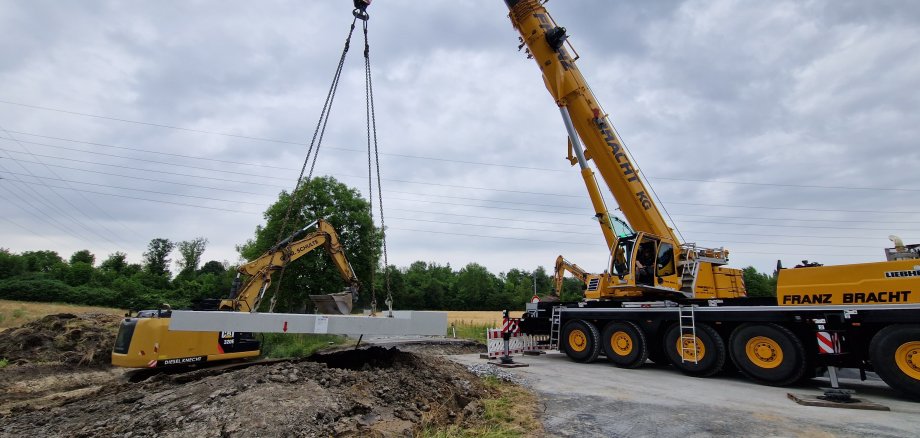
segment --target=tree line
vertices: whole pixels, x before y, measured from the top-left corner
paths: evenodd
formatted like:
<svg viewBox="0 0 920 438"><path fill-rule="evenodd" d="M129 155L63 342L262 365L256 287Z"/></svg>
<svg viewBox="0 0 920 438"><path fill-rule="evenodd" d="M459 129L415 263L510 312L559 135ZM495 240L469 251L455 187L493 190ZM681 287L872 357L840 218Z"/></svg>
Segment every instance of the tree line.
<svg viewBox="0 0 920 438"><path fill-rule="evenodd" d="M311 231L306 227L317 218L324 218L336 228L344 250L363 288L357 307L368 308L375 298L379 309L383 306L388 292L393 296L395 308L411 310L481 310L522 309L534 294L545 296L553 290L552 277L542 266L531 270L515 268L496 274L473 262L455 271L449 264L417 261L406 267L380 266L383 231L374 226L370 204L355 190L327 176L303 181L293 193L282 191L275 202L264 213L265 223L257 226L253 237L236 248L243 260L253 260L284 238L299 239ZM150 241L141 263L128 263L125 252L115 252L99 262L89 250L76 251L66 260L53 250L26 251L19 254L0 248L0 298L30 301L50 301L133 309L156 308L166 302L175 308L192 307L206 299L227 298L237 265L213 260L200 264L208 242L204 237L180 242L158 236ZM319 249L290 264L281 275L275 274L271 293L277 296L276 311L303 312L312 310L307 295L339 292L344 285L330 257ZM775 296L775 277L749 267L744 269L744 278L750 296ZM582 297L583 283L566 277L561 294L562 301L578 300ZM170 270L173 263L178 271L174 277Z"/></svg>

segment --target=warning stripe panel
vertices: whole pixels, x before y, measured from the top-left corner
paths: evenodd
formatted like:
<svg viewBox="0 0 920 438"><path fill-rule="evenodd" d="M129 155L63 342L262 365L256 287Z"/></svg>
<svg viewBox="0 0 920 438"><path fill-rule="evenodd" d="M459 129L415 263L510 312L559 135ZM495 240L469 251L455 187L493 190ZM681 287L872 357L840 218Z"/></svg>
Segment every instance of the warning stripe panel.
<svg viewBox="0 0 920 438"><path fill-rule="evenodd" d="M819 348L819 353L824 354L832 354L836 353L833 337L830 333L821 331L816 332L817 341Z"/></svg>

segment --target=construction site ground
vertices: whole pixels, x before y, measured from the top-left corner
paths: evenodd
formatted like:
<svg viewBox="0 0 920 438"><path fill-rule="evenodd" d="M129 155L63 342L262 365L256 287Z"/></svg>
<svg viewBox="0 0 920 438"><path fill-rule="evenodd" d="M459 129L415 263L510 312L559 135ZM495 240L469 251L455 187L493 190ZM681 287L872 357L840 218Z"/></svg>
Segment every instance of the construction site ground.
<svg viewBox="0 0 920 438"><path fill-rule="evenodd" d="M639 369L619 369L601 359L591 364L576 363L556 351L539 356L518 356L515 360L530 366L506 370L536 392L546 410L540 415L547 435L581 437L589 436L608 437L655 436L668 437L753 436L787 437L916 437L920 432L920 403L903 398L879 380L842 379L842 387L857 390L856 396L887 406L891 411L878 411L802 406L789 399L787 393L821 395L820 387L830 386L827 379L815 379L803 385L783 388L757 385L739 375L694 378L685 376L669 366L659 366L649 363ZM478 354L450 355L451 360L466 365L485 363Z"/></svg>
<svg viewBox="0 0 920 438"><path fill-rule="evenodd" d="M237 364L177 372L126 371L106 365L119 318L111 315L50 315L0 333L0 353L9 363L0 369L0 437L15 436L408 436L422 431L458 427L480 427L489 421L485 413L497 389L478 377L487 373L519 384L536 394L535 403L512 408L524 417L536 415L542 423L530 426L520 436L789 436L832 437L836 436L915 437L920 429L920 403L902 398L880 381L842 380L845 387L857 390L857 396L887 406L890 412L801 406L788 399L787 393L820 394L819 386L827 386L827 380L816 379L801 387L777 388L757 385L735 374L703 379L686 377L670 367L649 364L637 370L618 369L601 360L592 364L575 363L558 352L516 358L527 368L505 369L486 364L479 356L485 347L470 340L366 336L360 346L341 346L308 359L267 361L253 366Z"/></svg>
<svg viewBox="0 0 920 438"><path fill-rule="evenodd" d="M485 401L491 397L495 389L461 365L445 359L442 355L483 351L482 345L471 341L416 341L402 349L365 344L358 350L351 346L301 359L265 361L257 364L241 363L166 372L116 369L107 364L120 317L100 314L88 315L61 314L52 315L0 332L0 357L7 358L0 371L0 437L43 436L352 436L409 436L425 429L482 425Z"/></svg>

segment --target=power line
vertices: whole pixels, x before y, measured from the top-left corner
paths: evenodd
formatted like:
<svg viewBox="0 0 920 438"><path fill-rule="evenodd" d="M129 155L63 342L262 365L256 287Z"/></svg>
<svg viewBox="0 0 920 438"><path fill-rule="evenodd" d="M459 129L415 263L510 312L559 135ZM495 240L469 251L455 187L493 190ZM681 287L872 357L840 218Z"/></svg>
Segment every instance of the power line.
<svg viewBox="0 0 920 438"><path fill-rule="evenodd" d="M49 243L55 244L59 242L53 242L46 237L39 234L32 229L24 226L8 218L4 217L0 217L0 219L10 223L15 226L31 234L44 240Z"/></svg>
<svg viewBox="0 0 920 438"><path fill-rule="evenodd" d="M35 199L44 206L69 219L74 223L81 226L89 231L87 227L74 217L56 205L36 189L30 186L26 186L36 197ZM79 236L88 242L91 241L84 236L78 233L73 229L56 220L54 220L70 233ZM16 194L17 198L21 199L27 205L39 211L32 203ZM19 176L14 175L14 179L5 179L11 182L23 182ZM11 173L1 163L0 165L0 171ZM47 188L48 184L40 184ZM61 195L54 191L60 198ZM27 191L22 190L24 194ZM9 193L15 193L11 191Z"/></svg>
<svg viewBox="0 0 920 438"><path fill-rule="evenodd" d="M770 209L781 210L804 211L833 212L860 213L902 214L920 214L918 211L891 211L869 210L856 210L834 209L795 208L791 207L778 207L756 206L733 205L723 204L713 204L695 203L679 202L661 201L669 204L714 207L741 208L752 209Z"/></svg>
<svg viewBox="0 0 920 438"><path fill-rule="evenodd" d="M467 215L455 213L436 212L420 210L393 208L389 210L408 212L411 213L419 213L437 215L464 217L515 222L523 222L562 226L567 229L553 231L558 232L571 233L570 229L574 229L589 226L588 224L579 224L556 222L538 221L527 219L496 217L476 215ZM773 237L805 238L828 239L867 240L887 240L887 237L834 236L808 235L794 234L796 235L784 234L745 233L717 232L711 232L696 230L685 230L689 233L713 235L731 235L740 236ZM913 240L920 240L920 238L906 237L904 239Z"/></svg>
<svg viewBox="0 0 920 438"><path fill-rule="evenodd" d="M662 204L734 208L826 212L853 213L894 214L920 214L916 211L896 211L862 210L800 208L792 207L758 206L695 203L662 201ZM395 182L452 188L457 188L488 191L574 198L582 198L582 196L567 194L513 190L471 186L455 185L422 181L414 181L384 178L383 180ZM120 155L104 153L41 143L22 141L31 144L118 158L151 163L182 167L213 172L223 172L223 170L161 161L144 159ZM255 175L261 178L266 178L278 180L289 180L285 178L266 175ZM339 174L338 177L365 178L362 176ZM212 179L234 182L240 181L208 177ZM558 206L542 205L544 206L562 208L574 208L567 206ZM78 160L71 160L93 164L110 165ZM155 170L134 168L134 169L155 172L163 172ZM65 158L36 154L38 156L65 159ZM177 175L205 178L201 176L184 174ZM21 153L13 150L0 149L9 152ZM262 184L253 182L244 182L248 184ZM9 140L0 137L0 140ZM440 196L438 195L424 195L428 196ZM410 193L415 195L419 193Z"/></svg>
<svg viewBox="0 0 920 438"><path fill-rule="evenodd" d="M269 168L287 170L298 170L295 168L246 162L227 160L214 158L180 154L161 151L138 148L133 148L102 143L85 141L44 135L37 134L18 131L8 131L13 133L68 142L126 150L183 158L240 165L248 166Z"/></svg>
<svg viewBox="0 0 920 438"><path fill-rule="evenodd" d="M26 205L47 218L47 219L32 213L32 216L46 223L68 235L72 235L87 242L91 242L85 236L68 227L43 210L36 207L26 198L24 198L14 191L7 184L0 184L1 187L14 196L20 201ZM29 213L29 210L18 205L24 212ZM4 197L8 202L9 198Z"/></svg>
<svg viewBox="0 0 920 438"><path fill-rule="evenodd" d="M876 224L880 223L903 224L909 224L920 225L920 222L893 221L863 220L824 219L812 219L790 218L755 217L740 217L732 216L710 215L687 214L681 213L676 213L675 216L682 217L700 217L711 218L734 219L751 219L760 220L783 221L823 222L863 223L872 223Z"/></svg>
<svg viewBox="0 0 920 438"><path fill-rule="evenodd" d="M87 214L83 209L78 206L73 204L69 199L64 198L67 203L82 214L92 222L99 226L117 239L126 242L123 236L116 233L104 224ZM85 202L107 217L111 220L119 225L127 231L131 231L122 223L113 217L106 211L94 203L81 193L77 192ZM31 151L27 148L7 130L0 125L0 128L10 139L14 141L24 150L31 155ZM47 171L56 177L60 178L60 175L56 174L51 168L41 161L41 159L33 155L33 158L37 160Z"/></svg>
<svg viewBox="0 0 920 438"><path fill-rule="evenodd" d="M49 166L78 171L106 175L146 181L157 182L169 184L201 188L212 190L225 191L243 194L262 196L271 196L267 194L237 190L228 188L197 185L152 178L146 178L137 176L106 172L52 164L46 164L44 165ZM24 160L20 160L22 162L29 163L33 163L35 162ZM186 175L190 177L194 175ZM245 182L237 181L243 183Z"/></svg>
<svg viewBox="0 0 920 438"><path fill-rule="evenodd" d="M566 241L554 241L534 239L518 238L504 237L473 234L437 231L392 227L389 229L394 230L438 234L467 237L513 240L547 243L575 245L582 246L599 246L599 244L586 243ZM832 254L800 253L796 256L810 256L833 257L863 257L865 254ZM739 254L788 255L784 253L760 252L756 251L733 251L733 253Z"/></svg>
<svg viewBox="0 0 920 438"><path fill-rule="evenodd" d="M192 169L209 171L214 172L224 172L224 170L190 165L146 159L106 153L79 149L34 142L22 141L24 143L78 152L111 157L138 161L164 165L188 168ZM259 175L260 178L264 178L280 180L289 180L289 178L283 178L265 175ZM5 140L9 141L9 139L0 138L0 140ZM4 149L3 150L10 152L10 150ZM18 151L11 151L13 152L22 153Z"/></svg>
<svg viewBox="0 0 920 438"><path fill-rule="evenodd" d="M137 197L96 191L66 187L50 186L52 187L62 189L102 195L137 200L147 201L166 204L191 207L212 210L230 212L243 214L256 215L262 214L258 212L243 211L238 209L232 209L206 206L195 204L190 204ZM18 181L24 184L36 184L38 183L30 182Z"/></svg>
<svg viewBox="0 0 920 438"><path fill-rule="evenodd" d="M241 204L258 205L260 206L265 204L238 200L232 200L190 195L180 194L150 190L122 187L105 184L92 183L68 180L58 178L42 177L32 176L35 178L43 180L48 180L89 185L116 189L123 190L138 191L148 193L182 197L205 200L236 203ZM14 175L22 175L17 173L6 171L3 172Z"/></svg>
<svg viewBox="0 0 920 438"><path fill-rule="evenodd" d="M301 146L307 146L302 142L275 139L180 127L171 125L139 121L47 107L0 100L0 103L29 108L81 116L161 128L258 141ZM808 188L819 189L885 191L920 192L920 189L902 188L818 185L755 182L709 179L680 178L656 176L647 176L647 179L741 185L751 185L773 187ZM568 170L531 166L524 166L502 163L483 162L406 154L388 153L381 153L381 155L475 165L553 172L569 172ZM154 153L160 153L188 158L205 159L198 157L110 145L56 137L24 132L12 131L20 134L67 141ZM288 169L284 167L237 162L226 160L214 160L228 163ZM330 149L352 152L364 152L359 149L326 146Z"/></svg>

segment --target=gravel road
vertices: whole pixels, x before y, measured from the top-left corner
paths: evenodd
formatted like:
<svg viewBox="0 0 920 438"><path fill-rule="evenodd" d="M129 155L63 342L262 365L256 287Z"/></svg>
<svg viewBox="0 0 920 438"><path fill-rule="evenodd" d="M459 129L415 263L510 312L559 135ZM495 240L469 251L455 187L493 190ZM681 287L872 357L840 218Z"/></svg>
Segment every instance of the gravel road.
<svg viewBox="0 0 920 438"><path fill-rule="evenodd" d="M615 368L602 360L591 364L576 364L560 353L520 357L515 359L531 366L509 370L541 396L545 405L543 420L547 434L554 436L595 436L616 437L657 436L706 437L710 436L807 437L920 437L920 403L901 398L882 382L842 379L842 386L856 390L858 397L888 406L891 412L801 406L788 399L787 393L820 394L819 386L830 386L826 380L815 379L808 385L789 388L779 388L757 385L740 376L722 376L704 379L687 377L672 368L647 364L642 369L631 370ZM468 366L485 362L476 354L448 356L453 360Z"/></svg>

